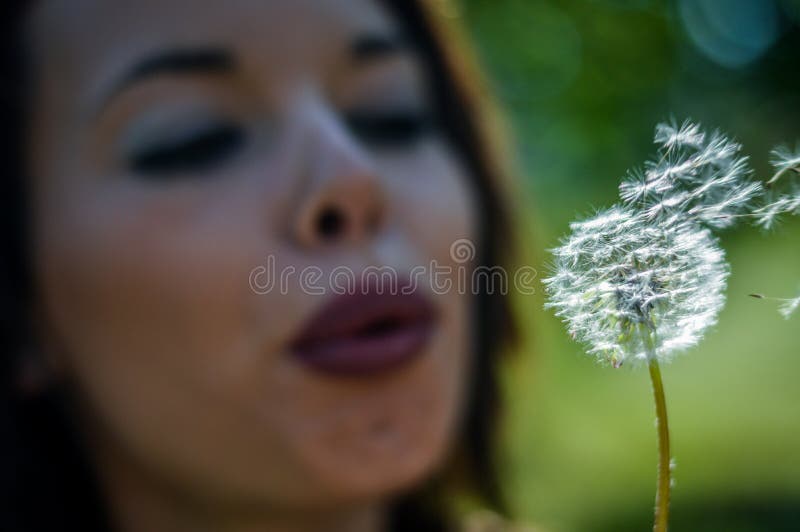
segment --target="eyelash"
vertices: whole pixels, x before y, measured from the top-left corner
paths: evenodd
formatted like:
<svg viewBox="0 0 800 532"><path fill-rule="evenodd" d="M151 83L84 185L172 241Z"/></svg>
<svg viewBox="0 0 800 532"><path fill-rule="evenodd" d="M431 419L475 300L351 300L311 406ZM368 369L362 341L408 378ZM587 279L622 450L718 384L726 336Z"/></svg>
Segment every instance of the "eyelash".
<svg viewBox="0 0 800 532"><path fill-rule="evenodd" d="M173 142L164 142L151 148L146 149L132 158L131 166L134 171L143 174L165 174L181 171L204 171L225 160L239 150L245 144L245 132L242 128L234 124L222 123L203 130L192 135L187 139Z"/></svg>
<svg viewBox="0 0 800 532"><path fill-rule="evenodd" d="M221 123L194 134L183 140L164 142L143 150L131 158L130 166L136 173L148 175L166 175L179 172L202 172L210 169L236 154L245 145L246 135L242 127L229 123ZM382 149L394 149L410 147L430 133L434 127L434 121L430 115L424 112L404 111L352 112L345 115L345 121L351 133L371 147Z"/></svg>

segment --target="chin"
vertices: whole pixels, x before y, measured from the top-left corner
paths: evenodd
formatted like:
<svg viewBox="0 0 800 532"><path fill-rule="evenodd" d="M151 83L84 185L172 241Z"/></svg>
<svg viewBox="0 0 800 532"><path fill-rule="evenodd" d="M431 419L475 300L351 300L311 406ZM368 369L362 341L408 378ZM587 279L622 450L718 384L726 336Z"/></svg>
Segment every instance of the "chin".
<svg viewBox="0 0 800 532"><path fill-rule="evenodd" d="M380 408L366 409L346 417L328 431L311 440L304 441L303 452L311 477L316 479L315 485L327 492L331 499L342 503L385 498L397 495L423 482L441 466L449 450L453 423L450 405L431 405L421 398L394 409Z"/></svg>
<svg viewBox="0 0 800 532"><path fill-rule="evenodd" d="M330 464L321 476L331 488L331 499L341 503L387 499L401 494L421 484L434 474L441 462L443 454L437 449L410 448L397 452L361 458L359 466L343 466L339 464Z"/></svg>

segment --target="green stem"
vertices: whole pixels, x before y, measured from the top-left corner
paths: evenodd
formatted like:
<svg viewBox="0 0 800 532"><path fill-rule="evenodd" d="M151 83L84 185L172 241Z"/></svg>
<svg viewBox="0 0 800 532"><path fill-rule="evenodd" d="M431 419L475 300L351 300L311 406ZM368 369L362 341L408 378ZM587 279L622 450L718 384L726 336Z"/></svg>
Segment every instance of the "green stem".
<svg viewBox="0 0 800 532"><path fill-rule="evenodd" d="M658 433L658 447L659 451L658 472L654 527L654 532L667 532L671 482L670 453L670 440L666 404L660 368L655 353L651 351L648 362L649 370L653 388L656 410L656 418Z"/></svg>

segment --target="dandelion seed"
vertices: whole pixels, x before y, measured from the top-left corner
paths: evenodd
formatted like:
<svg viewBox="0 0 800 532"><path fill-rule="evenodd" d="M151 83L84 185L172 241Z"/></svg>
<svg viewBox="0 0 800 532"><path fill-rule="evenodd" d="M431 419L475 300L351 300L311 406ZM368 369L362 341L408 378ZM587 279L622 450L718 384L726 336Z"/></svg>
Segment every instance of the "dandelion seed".
<svg viewBox="0 0 800 532"><path fill-rule="evenodd" d="M780 307L779 311L784 318L789 319L794 312L800 307L800 292L796 298L785 301L783 305Z"/></svg>
<svg viewBox="0 0 800 532"><path fill-rule="evenodd" d="M656 126L655 142L662 145L668 149L685 146L698 147L702 145L705 139L705 134L700 129L699 125L686 121L679 127L672 123L661 123Z"/></svg>
<svg viewBox="0 0 800 532"><path fill-rule="evenodd" d="M784 318L789 319L794 312L800 307L800 290L797 297L791 299L778 297L772 297L761 294L749 294L749 296L758 299L774 301L781 303L779 308L779 312Z"/></svg>
<svg viewBox="0 0 800 532"><path fill-rule="evenodd" d="M787 146L783 145L773 149L771 153L772 157L770 162L776 170L776 177L786 172L793 171L796 173L800 173L800 145L797 146L794 151L790 150Z"/></svg>
<svg viewBox="0 0 800 532"><path fill-rule="evenodd" d="M765 229L772 229L779 222L781 217L785 215L800 215L800 144L793 152L786 146L778 147L772 151L771 163L777 172L767 183L768 191L759 207L753 210L757 225Z"/></svg>
<svg viewBox="0 0 800 532"><path fill-rule="evenodd" d="M754 210L752 214L756 217L755 224L767 230L772 229L778 224L782 215L796 215L800 214L800 190L792 194L785 194L779 195L771 194L767 196L767 200L764 205Z"/></svg>

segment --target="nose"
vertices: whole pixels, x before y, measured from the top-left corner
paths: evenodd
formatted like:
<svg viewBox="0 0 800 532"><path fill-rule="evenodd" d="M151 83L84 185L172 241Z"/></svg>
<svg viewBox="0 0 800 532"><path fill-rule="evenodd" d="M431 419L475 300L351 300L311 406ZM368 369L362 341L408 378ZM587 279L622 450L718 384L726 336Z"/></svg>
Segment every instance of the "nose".
<svg viewBox="0 0 800 532"><path fill-rule="evenodd" d="M346 129L339 118L332 112L318 106L304 114L304 148L300 154L307 184L301 196L293 226L294 237L303 247L314 247L335 244L356 244L367 241L377 233L383 222L385 215L386 201L381 181L369 156Z"/></svg>

